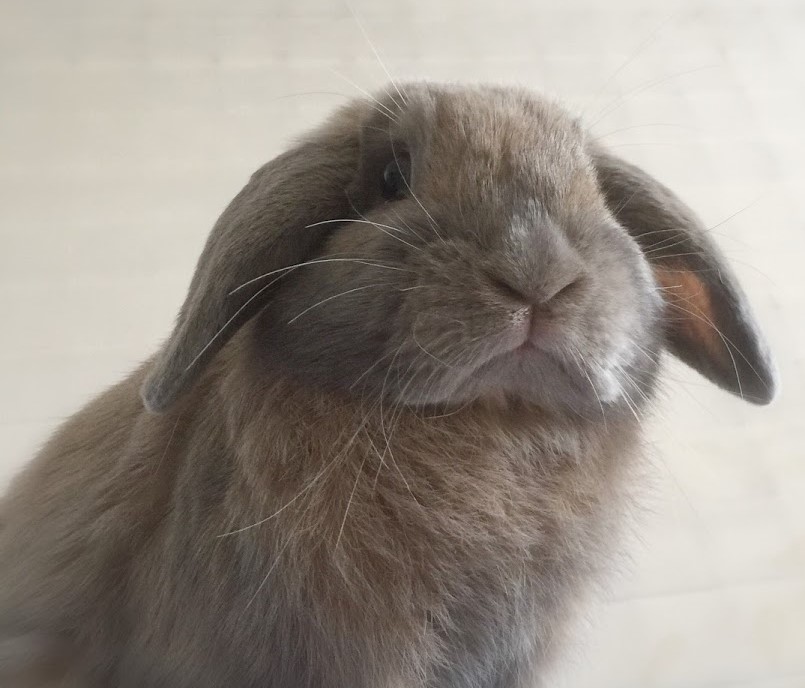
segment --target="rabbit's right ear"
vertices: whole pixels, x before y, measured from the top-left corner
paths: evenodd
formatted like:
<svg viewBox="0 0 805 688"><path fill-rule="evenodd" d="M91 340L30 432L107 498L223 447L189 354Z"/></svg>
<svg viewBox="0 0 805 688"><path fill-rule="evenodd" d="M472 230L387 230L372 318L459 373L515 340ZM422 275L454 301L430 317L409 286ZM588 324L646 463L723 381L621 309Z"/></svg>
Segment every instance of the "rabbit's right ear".
<svg viewBox="0 0 805 688"><path fill-rule="evenodd" d="M636 240L651 267L666 305L665 323L667 348L680 359L721 387L752 403L767 404L774 398L777 385L776 371L768 347L752 314L748 301L730 267L695 213L669 189L638 167L629 163L599 146L591 145L590 150L600 187L614 217Z"/></svg>
<svg viewBox="0 0 805 688"><path fill-rule="evenodd" d="M185 301L172 334L154 360L141 391L145 407L152 412L163 412L183 393L188 390L211 359L242 325L257 313L269 297L273 280L287 267L305 261L332 226L309 227L314 223L347 217L351 211L347 190L358 172L360 113L351 107L295 148L279 156L256 172L245 187L226 208L214 227L199 260Z"/></svg>

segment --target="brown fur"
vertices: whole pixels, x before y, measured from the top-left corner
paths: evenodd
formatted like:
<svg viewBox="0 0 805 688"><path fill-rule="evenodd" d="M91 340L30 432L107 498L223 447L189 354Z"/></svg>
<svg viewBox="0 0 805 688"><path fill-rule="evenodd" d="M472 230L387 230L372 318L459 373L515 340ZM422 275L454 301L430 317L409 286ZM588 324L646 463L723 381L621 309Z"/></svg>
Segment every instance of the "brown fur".
<svg viewBox="0 0 805 688"><path fill-rule="evenodd" d="M357 103L258 173L221 217L207 244L173 335L160 354L70 419L15 482L2 505L0 540L0 678L4 687L81 686L85 688L413 688L522 688L539 685L589 584L601 576L626 502L623 494L640 447L638 415L652 395L664 329L720 384L731 387L720 355L662 315L648 263L635 244L678 199L644 181L639 222L625 210L622 170L612 159L592 163L580 128L559 109L526 92L409 85L406 104L382 101L394 117L379 116L368 102ZM773 379L758 338L739 290L727 273L724 286L705 284L716 321L752 346L742 351L770 397ZM529 350L513 362L507 338L518 326L523 302L537 305L547 355ZM411 153L411 193L398 201L379 201L377 180L402 145ZM319 262L257 292L276 270L313 258ZM677 230L707 248L693 214ZM334 231L310 225L341 217ZM349 254L350 263L320 261ZM582 359L562 348L572 341Z"/></svg>

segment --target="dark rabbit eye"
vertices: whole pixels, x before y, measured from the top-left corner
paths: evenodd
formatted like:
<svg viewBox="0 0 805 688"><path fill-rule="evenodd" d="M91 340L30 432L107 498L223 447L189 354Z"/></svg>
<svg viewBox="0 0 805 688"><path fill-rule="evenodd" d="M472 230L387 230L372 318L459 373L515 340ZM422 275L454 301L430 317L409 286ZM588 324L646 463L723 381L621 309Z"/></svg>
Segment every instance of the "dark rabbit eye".
<svg viewBox="0 0 805 688"><path fill-rule="evenodd" d="M385 167L383 174L383 197L388 200L397 199L403 197L409 189L410 177L410 158L408 155L400 154Z"/></svg>

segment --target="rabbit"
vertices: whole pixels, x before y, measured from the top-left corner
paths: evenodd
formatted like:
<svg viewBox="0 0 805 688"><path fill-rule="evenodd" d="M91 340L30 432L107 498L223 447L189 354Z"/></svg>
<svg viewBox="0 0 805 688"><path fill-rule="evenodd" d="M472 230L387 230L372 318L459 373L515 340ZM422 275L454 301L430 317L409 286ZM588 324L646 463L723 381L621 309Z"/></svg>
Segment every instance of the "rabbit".
<svg viewBox="0 0 805 688"><path fill-rule="evenodd" d="M67 421L11 485L0 512L0 685L99 688L523 688L543 685L591 592L608 571L642 451L641 420L656 394L663 351L674 355L729 392L757 404L770 403L778 383L770 355L736 279L694 212L652 176L601 147L563 107L523 88L413 82L352 101L257 172L219 217L204 248L173 332L156 355Z"/></svg>

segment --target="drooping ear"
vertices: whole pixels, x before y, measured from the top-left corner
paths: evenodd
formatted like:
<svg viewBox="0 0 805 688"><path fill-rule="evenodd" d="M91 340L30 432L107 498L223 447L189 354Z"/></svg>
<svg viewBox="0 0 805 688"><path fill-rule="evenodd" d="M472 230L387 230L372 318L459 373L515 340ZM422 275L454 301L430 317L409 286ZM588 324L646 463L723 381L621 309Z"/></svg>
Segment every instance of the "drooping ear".
<svg viewBox="0 0 805 688"><path fill-rule="evenodd" d="M765 342L757 326L745 296L727 263L694 212L666 187L639 168L595 146L591 151L599 183L611 212L640 245L652 268L666 305L665 321L667 345L671 352L719 386L753 403L766 404L772 400L776 387L775 370Z"/></svg>
<svg viewBox="0 0 805 688"><path fill-rule="evenodd" d="M171 335L154 360L141 391L145 406L152 412L162 412L191 386L209 361L243 324L256 314L270 297L272 283L282 269L305 260L332 226L308 227L314 223L347 217L350 210L347 188L355 177L358 164L360 113L354 108L344 110L320 130L294 148L274 159L255 173L218 219L201 254L185 301ZM276 273L264 279L255 279L268 273Z"/></svg>

